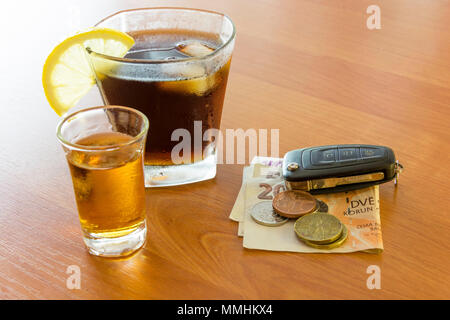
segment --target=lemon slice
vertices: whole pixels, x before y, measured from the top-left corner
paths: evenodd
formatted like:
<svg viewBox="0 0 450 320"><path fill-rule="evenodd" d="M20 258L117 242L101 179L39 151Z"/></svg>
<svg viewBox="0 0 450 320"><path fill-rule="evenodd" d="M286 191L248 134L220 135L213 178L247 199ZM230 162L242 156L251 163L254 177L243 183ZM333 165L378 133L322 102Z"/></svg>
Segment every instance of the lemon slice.
<svg viewBox="0 0 450 320"><path fill-rule="evenodd" d="M134 44L134 39L125 33L113 29L103 28L96 28L81 32L65 40L57 46L54 49L47 58L44 66L42 80L45 94L50 105L58 115L62 115L75 105L92 87L95 83L95 75L89 63L87 53L85 48L89 47L92 51L116 57L123 57Z"/></svg>

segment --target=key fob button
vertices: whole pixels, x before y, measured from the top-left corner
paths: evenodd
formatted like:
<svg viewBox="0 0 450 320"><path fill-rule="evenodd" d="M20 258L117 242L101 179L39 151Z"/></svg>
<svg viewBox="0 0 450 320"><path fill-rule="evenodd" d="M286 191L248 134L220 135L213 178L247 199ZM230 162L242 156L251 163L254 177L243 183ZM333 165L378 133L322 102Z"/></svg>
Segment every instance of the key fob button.
<svg viewBox="0 0 450 320"><path fill-rule="evenodd" d="M385 156L385 150L381 148L361 148L360 150L362 159L371 159L384 158Z"/></svg>
<svg viewBox="0 0 450 320"><path fill-rule="evenodd" d="M323 149L321 150L313 150L311 153L311 161L312 165L322 165L331 164L336 162L336 149Z"/></svg>
<svg viewBox="0 0 450 320"><path fill-rule="evenodd" d="M341 148L343 149L339 149L339 159L340 161L344 161L357 160L359 157L358 150L359 152L358 148Z"/></svg>

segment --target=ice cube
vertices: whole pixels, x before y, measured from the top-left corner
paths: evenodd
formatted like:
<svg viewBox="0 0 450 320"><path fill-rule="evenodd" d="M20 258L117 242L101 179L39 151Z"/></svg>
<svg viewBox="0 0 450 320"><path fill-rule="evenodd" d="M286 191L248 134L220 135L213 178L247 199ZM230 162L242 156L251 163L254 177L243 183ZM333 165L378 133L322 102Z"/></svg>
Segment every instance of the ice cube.
<svg viewBox="0 0 450 320"><path fill-rule="evenodd" d="M202 64L196 63L189 63L179 68L179 72L180 76L186 79L190 79L202 77L206 76L206 69Z"/></svg>
<svg viewBox="0 0 450 320"><path fill-rule="evenodd" d="M203 95L209 91L215 86L217 82L215 73L211 75L205 75L205 76L192 79L173 81L167 81L159 82L158 84L161 88L165 90L177 92L190 95L190 94L194 94L199 96Z"/></svg>
<svg viewBox="0 0 450 320"><path fill-rule="evenodd" d="M164 72L169 75L177 75L180 79L171 81L161 81L157 83L159 87L165 90L177 92L185 94L193 94L201 96L215 86L217 82L215 74L208 74L204 65L198 61L186 63L182 65L174 65L170 64L164 65Z"/></svg>
<svg viewBox="0 0 450 320"><path fill-rule="evenodd" d="M208 74L204 65L203 65L197 61L194 63L190 63L183 66L178 66L177 69L180 79L173 81L162 81L158 82L159 87L165 90L191 95L194 94L198 96L202 96L212 90L221 80L221 76L220 72L213 72L212 74Z"/></svg>
<svg viewBox="0 0 450 320"><path fill-rule="evenodd" d="M178 50L185 54L190 56L193 57L203 57L210 54L215 50L197 41L194 42L191 42L187 44L180 44L177 46Z"/></svg>
<svg viewBox="0 0 450 320"><path fill-rule="evenodd" d="M162 81L158 83L160 87L166 90L173 91L185 94L193 94L201 96L211 90L218 82L216 73L208 74L205 66L202 61L188 61L181 65L175 65L169 64L162 66L164 69L163 73L170 74L177 74L181 79L177 81ZM215 51L200 42L196 41L187 43L180 44L176 47L181 53L193 57L203 57Z"/></svg>

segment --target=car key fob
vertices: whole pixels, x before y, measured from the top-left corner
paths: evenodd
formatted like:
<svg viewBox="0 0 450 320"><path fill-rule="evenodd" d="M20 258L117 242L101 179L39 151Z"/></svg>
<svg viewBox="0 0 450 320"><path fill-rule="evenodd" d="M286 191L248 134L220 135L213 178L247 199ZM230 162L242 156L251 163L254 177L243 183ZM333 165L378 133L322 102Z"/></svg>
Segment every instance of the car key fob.
<svg viewBox="0 0 450 320"><path fill-rule="evenodd" d="M390 147L371 145L362 145L350 144L348 145L335 145L305 148L291 151L285 154L283 161L283 175L287 189L296 189L310 192L312 194L330 193L348 191L372 186L394 180L397 185L398 175L403 168L396 159L393 151Z"/></svg>

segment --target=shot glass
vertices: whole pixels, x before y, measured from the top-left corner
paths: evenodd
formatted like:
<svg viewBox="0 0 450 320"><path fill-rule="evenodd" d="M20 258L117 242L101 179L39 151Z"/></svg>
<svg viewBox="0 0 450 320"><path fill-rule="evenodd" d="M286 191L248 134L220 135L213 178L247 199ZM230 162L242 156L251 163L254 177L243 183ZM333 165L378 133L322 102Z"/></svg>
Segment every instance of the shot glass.
<svg viewBox="0 0 450 320"><path fill-rule="evenodd" d="M57 137L64 149L70 170L84 241L90 253L94 255L109 257L117 257L131 254L144 244L146 237L146 203L143 164L143 158L147 133L149 126L148 118L142 113L131 108L119 106L102 106L85 109L66 116L57 126Z"/></svg>

